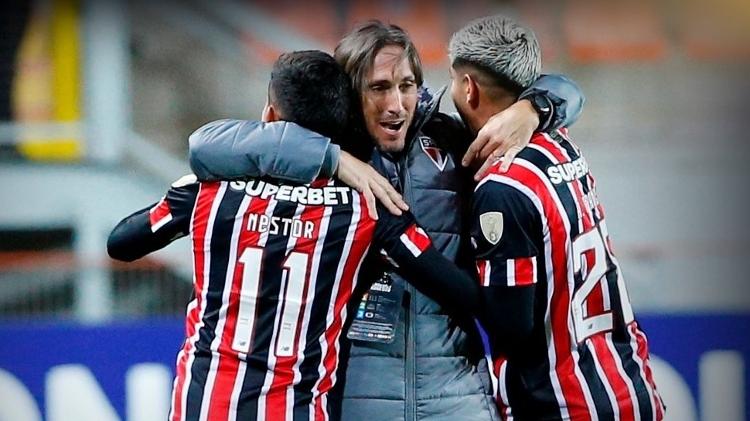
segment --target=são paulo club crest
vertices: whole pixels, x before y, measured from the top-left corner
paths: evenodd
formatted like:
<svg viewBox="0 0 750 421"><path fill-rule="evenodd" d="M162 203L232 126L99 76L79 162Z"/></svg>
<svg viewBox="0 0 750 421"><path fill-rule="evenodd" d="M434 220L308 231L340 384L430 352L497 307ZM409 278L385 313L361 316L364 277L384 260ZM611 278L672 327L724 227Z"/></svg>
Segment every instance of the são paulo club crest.
<svg viewBox="0 0 750 421"><path fill-rule="evenodd" d="M424 136L420 136L419 139L420 145L425 154L427 155L441 172L443 171L446 165L447 161L447 153L440 149L437 145L430 137Z"/></svg>

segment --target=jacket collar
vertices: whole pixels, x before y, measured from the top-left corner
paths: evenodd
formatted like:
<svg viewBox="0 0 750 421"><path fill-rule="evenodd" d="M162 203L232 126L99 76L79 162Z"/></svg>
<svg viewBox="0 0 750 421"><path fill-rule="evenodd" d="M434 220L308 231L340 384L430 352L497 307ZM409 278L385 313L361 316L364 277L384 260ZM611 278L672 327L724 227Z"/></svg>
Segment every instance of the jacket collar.
<svg viewBox="0 0 750 421"><path fill-rule="evenodd" d="M441 99L448 86L444 86L434 93L431 90L428 86L424 85L418 91L419 97L412 122L407 132L404 151L408 151L411 144L423 127L434 115L438 111Z"/></svg>

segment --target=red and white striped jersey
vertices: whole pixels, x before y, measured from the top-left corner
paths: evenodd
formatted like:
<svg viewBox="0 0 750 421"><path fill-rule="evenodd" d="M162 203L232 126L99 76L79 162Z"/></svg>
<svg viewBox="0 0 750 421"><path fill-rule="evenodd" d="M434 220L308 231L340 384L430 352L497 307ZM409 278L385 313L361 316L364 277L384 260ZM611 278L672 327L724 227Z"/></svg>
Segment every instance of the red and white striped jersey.
<svg viewBox="0 0 750 421"><path fill-rule="evenodd" d="M663 405L655 387L649 362L646 338L635 320L619 265L612 248L606 225L604 210L597 198L594 179L580 150L561 132L552 136L537 133L504 174L497 163L477 186L474 194L472 237L477 253L477 267L482 285L487 288L520 288L534 286L533 332L513 355L494 355L496 372L499 378L496 400L505 419L524 420L662 420ZM492 310L501 318L503 308Z"/></svg>
<svg viewBox="0 0 750 421"><path fill-rule="evenodd" d="M142 241L155 241L152 251L179 236L190 235L193 250L194 298L187 307L186 338L178 356L170 420L328 420L327 393L336 381L340 335L360 267L369 249L384 250L398 265L409 265L431 246L429 238L416 224L410 214L396 217L381 209L378 222L369 218L362 194L331 180L318 180L310 185L289 185L272 180L197 182L193 178L175 184L160 202L141 213L149 215L141 234ZM168 241L146 240L151 233ZM126 219L120 226L129 226Z"/></svg>

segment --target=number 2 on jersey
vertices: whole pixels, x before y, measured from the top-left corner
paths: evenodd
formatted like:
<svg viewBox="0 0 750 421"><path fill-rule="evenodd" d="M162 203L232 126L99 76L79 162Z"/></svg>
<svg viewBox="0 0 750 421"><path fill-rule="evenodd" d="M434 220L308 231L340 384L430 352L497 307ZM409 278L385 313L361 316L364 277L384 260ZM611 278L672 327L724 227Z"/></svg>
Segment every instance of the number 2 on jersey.
<svg viewBox="0 0 750 421"><path fill-rule="evenodd" d="M585 315L586 300L595 288L600 285L608 269L607 256L607 251L602 235L597 227L594 228L576 238L573 242L573 253L574 269L576 273L580 273L583 281L573 295L571 305L576 341L580 343L590 336L613 328L613 318L611 310L597 315Z"/></svg>
<svg viewBox="0 0 750 421"><path fill-rule="evenodd" d="M280 287L283 294L281 313L276 330L276 336L275 356L285 357L293 355L299 318L303 305L305 286L308 278L307 269L309 256L305 253L291 252L283 263L282 282ZM243 252L238 261L244 264L236 330L232 346L234 350L244 353L249 353L251 338L255 330L256 306L260 292L260 284L261 268L263 257L263 248L248 247Z"/></svg>

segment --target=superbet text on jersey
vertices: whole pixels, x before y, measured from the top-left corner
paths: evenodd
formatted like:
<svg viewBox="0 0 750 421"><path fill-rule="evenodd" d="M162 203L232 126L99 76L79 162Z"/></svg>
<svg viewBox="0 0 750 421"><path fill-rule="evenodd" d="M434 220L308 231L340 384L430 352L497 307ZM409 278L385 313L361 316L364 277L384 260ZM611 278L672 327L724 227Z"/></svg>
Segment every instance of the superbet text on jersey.
<svg viewBox="0 0 750 421"><path fill-rule="evenodd" d="M477 248L477 265L482 284L486 288L518 288L534 285L533 332L515 355L493 355L498 382L497 401L504 418L520 420L659 420L663 418L663 405L654 384L649 362L646 338L634 318L622 274L608 235L603 208L597 198L594 181L584 157L563 131L552 135L536 134L528 147L521 152L506 173L501 173L496 164L477 186L474 197L472 238Z"/></svg>
<svg viewBox="0 0 750 421"><path fill-rule="evenodd" d="M328 420L327 393L336 381L340 335L346 318L347 304L354 290L359 270L369 249L382 249L400 265L414 264L423 252L435 252L428 237L407 213L397 218L382 209L377 223L369 217L362 194L323 178L309 185L287 185L271 180L196 182L194 177L175 184L161 201L147 210L147 223L131 223L139 214L127 218L120 225L126 233L123 237L137 237L153 243L145 252L161 247L174 238L190 234L193 251L194 279L194 299L187 305L186 338L178 356L170 416L172 421L205 419ZM159 238L148 240L151 233Z"/></svg>

